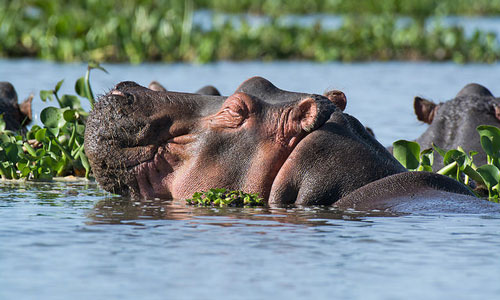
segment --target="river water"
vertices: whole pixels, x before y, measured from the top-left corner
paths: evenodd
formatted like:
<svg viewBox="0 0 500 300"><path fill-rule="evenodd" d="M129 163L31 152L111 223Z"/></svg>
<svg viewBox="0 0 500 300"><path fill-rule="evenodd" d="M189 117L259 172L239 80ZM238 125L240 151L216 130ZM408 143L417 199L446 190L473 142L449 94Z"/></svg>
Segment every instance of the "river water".
<svg viewBox="0 0 500 300"><path fill-rule="evenodd" d="M92 182L28 183L0 182L0 299L263 299L437 299L493 299L500 295L500 215L477 215L437 214L394 216L335 211L327 208L292 209L239 208L223 209L187 207L181 202L134 203L102 191ZM280 88L319 94L332 87L344 91L348 99L346 111L371 127L382 144L387 145L400 138L414 139L427 127L417 122L412 109L413 96L417 95L440 101L450 99L468 82L479 82L499 96L500 65L457 65L449 63L405 63L317 64L308 62L240 63L222 62L208 65L173 64L105 64L108 74L98 71L92 73L92 86L97 94L104 93L120 80L133 80L144 85L156 79L173 91L194 91L206 84L213 84L225 95L231 94L244 79L257 75L267 78ZM0 60L0 79L14 83L20 98L51 88L64 77L63 93L71 93L76 79L85 73L85 64L58 64L33 60ZM38 114L46 105L36 96L33 110Z"/></svg>

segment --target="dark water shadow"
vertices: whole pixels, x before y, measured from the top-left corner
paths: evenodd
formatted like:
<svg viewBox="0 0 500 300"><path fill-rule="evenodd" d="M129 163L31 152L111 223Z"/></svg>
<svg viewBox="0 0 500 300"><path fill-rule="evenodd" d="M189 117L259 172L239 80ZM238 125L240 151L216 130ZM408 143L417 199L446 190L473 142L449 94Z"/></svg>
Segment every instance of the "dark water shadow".
<svg viewBox="0 0 500 300"><path fill-rule="evenodd" d="M221 226L232 226L236 224L244 224L248 226L280 226L280 224L292 224L310 226L333 225L332 220L342 220L364 222L370 222L369 217L387 217L398 216L397 214L380 211L369 211L341 210L331 207L318 206L312 207L279 208L261 207L201 207L188 205L182 200L154 200L137 202L127 198L111 194L100 189L95 182L82 180L41 182L31 181L8 181L0 180L0 207L6 207L19 205L63 207L71 210L78 209L85 209L86 224L112 224L143 225L149 220L188 220Z"/></svg>
<svg viewBox="0 0 500 300"><path fill-rule="evenodd" d="M368 217L389 217L398 216L397 214L379 211L373 211L363 212L351 210L342 211L331 207L280 208L258 207L202 207L187 205L184 201L164 200L155 200L135 202L125 198L116 197L99 201L87 215L91 220L87 224L132 224L136 225L142 220L189 220L210 219L212 225L227 226L233 226L237 220L271 222L275 225L284 224L293 224L310 226L331 225L331 220L366 221ZM267 227L273 225L266 222Z"/></svg>

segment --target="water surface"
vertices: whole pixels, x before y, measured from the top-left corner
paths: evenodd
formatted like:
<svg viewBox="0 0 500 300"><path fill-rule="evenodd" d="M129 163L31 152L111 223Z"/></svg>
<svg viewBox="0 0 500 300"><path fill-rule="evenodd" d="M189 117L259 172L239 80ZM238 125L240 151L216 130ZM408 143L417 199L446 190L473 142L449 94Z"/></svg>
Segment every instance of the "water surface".
<svg viewBox="0 0 500 300"><path fill-rule="evenodd" d="M305 299L495 299L500 293L500 215L475 215L439 214L388 216L379 212L361 213L353 211L341 212L326 208L289 209L241 208L198 208L168 201L137 203L103 192L92 182L32 183L0 182L0 299ZM348 97L347 111L374 129L379 140L386 145L399 138L415 139L425 128L413 115L412 101L415 94L440 101L452 98L467 82L483 83L496 95L500 94L498 83L500 65L460 65L435 63L417 63L319 64L304 62L276 63L235 63L224 62L200 66L187 64L104 65L110 74L92 73L93 88L98 93L104 93L120 80L133 80L146 86L151 80L158 80L172 90L193 91L206 84L214 84L227 96L244 80L255 75L265 76L281 88L297 91L320 93L329 88L342 89ZM59 64L29 60L0 60L0 79L13 82L21 98L41 89L49 89L59 80L65 78L63 92L72 92L73 82L86 71L83 64ZM35 98L35 113L48 105Z"/></svg>
<svg viewBox="0 0 500 300"><path fill-rule="evenodd" d="M223 209L190 207L179 203L163 202L135 203L103 193L92 183L56 183L20 184L0 182L0 299L261 299L265 298L282 299L459 299L494 299L500 292L497 279L500 274L500 215L419 215L392 217L375 213L340 212L326 208L294 209L230 208Z"/></svg>
<svg viewBox="0 0 500 300"><path fill-rule="evenodd" d="M399 139L415 139L425 130L427 125L418 122L413 111L413 98L418 95L438 102L448 100L454 97L462 87L471 82L483 84L496 96L500 95L498 80L500 76L500 64L476 64L458 65L450 63L414 63L410 62L364 63L344 64L340 63L282 62L267 63L259 62L222 62L205 65L185 64L142 64L138 65L120 64L104 64L109 74L96 70L90 75L95 94L107 93L118 81L131 80L146 86L153 80L157 80L170 90L177 91L193 92L208 84L214 85L225 95L231 95L243 81L253 76L263 76L282 89L311 93L322 93L330 89L341 89L347 96L347 105L346 112L356 117L364 124L374 129L377 139L386 146ZM59 80L66 79L60 93L74 93L74 82L86 72L86 64L60 64L31 60L0 60L0 80L9 81L14 84L20 98L26 97L31 93L38 95L39 91L45 89L52 89ZM42 108L56 103L43 103L37 95L34 104L34 112L38 115Z"/></svg>

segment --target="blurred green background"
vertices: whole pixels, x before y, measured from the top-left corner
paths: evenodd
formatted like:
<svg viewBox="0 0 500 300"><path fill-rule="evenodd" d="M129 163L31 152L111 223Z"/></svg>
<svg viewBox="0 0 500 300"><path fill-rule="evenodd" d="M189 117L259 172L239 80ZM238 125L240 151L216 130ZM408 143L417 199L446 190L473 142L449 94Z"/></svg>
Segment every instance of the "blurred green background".
<svg viewBox="0 0 500 300"><path fill-rule="evenodd" d="M496 62L500 56L499 42L495 33L478 30L468 35L460 24L446 25L441 21L448 16L496 16L500 14L500 0L366 0L362 1L334 0L246 0L242 1L220 0L176 0L164 1L142 0L81 0L69 1L47 0L0 0L0 57L32 57L61 61L87 61L91 60L111 62L176 61L205 62L220 60L283 60L288 59L322 61L417 60L468 62ZM319 22L305 25L295 21L304 15L336 18L340 20L339 25L332 27L324 26ZM197 21L200 16L210 19L209 24Z"/></svg>

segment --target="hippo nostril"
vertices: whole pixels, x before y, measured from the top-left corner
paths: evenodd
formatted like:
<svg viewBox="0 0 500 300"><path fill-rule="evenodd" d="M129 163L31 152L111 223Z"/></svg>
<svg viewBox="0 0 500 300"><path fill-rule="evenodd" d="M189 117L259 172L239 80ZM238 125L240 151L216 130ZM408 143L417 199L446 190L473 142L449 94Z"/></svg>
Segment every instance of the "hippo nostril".
<svg viewBox="0 0 500 300"><path fill-rule="evenodd" d="M112 90L111 93L113 95L122 96L120 97L125 97L125 94L122 92L118 90Z"/></svg>
<svg viewBox="0 0 500 300"><path fill-rule="evenodd" d="M135 96L129 93L120 91L118 90L113 90L112 92L111 90L111 95L115 95L126 99L128 105L129 105L133 104L135 100Z"/></svg>

